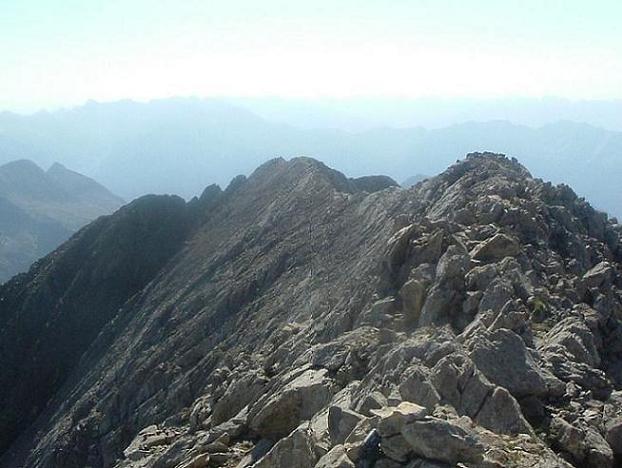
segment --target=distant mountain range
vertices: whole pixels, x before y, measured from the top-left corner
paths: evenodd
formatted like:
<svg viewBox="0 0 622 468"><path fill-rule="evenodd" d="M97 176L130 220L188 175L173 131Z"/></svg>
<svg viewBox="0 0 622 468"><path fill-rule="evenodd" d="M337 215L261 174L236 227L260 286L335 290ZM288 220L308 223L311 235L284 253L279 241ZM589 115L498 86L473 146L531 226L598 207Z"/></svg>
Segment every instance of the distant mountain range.
<svg viewBox="0 0 622 468"><path fill-rule="evenodd" d="M18 160L0 166L0 282L4 282L17 273L25 271L33 261L47 254L67 239L77 230L100 215L111 213L123 204L123 200L110 192L92 179L72 171L55 162L46 172L33 162L28 160Z"/></svg>
<svg viewBox="0 0 622 468"><path fill-rule="evenodd" d="M411 127L441 128L469 121L507 120L517 124L539 127L563 120L581 122L615 131L622 131L622 99L586 100L572 100L555 97L533 98L437 98L433 97L413 98L363 97L313 99L266 97L262 98L234 98L232 102L250 110L263 118L304 128L336 128L355 131L367 130L380 127L407 128Z"/></svg>
<svg viewBox="0 0 622 468"><path fill-rule="evenodd" d="M226 101L176 98L145 103L126 101L105 104L91 103L74 109L23 116L8 113L0 114L0 152L6 160L26 157L44 166L59 161L100 181L114 192L128 199L147 193L176 193L188 198L198 194L210 183L226 184L236 174L247 174L263 160L277 156L313 156L349 175L385 174L399 181L413 174L435 174L452 162L457 154L486 150L508 154L529 166L534 176L569 184L596 207L618 216L622 215L622 133L571 121L563 121L538 127L518 125L505 121L467 122L439 129L382 127L355 132L337 128L304 128L263 118L244 107L244 101L235 105Z"/></svg>

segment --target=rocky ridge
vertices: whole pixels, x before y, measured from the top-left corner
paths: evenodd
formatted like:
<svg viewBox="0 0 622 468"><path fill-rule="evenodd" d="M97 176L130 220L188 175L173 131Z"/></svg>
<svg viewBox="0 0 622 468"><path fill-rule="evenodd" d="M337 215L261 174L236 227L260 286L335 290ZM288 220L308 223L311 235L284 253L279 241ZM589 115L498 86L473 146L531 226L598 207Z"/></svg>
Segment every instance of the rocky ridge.
<svg viewBox="0 0 622 468"><path fill-rule="evenodd" d="M533 178L517 161L489 153L476 153L406 191L381 178L357 184L311 159L274 160L259 168L250 178L235 180L227 190L209 187L200 198L170 210L175 242L148 275L111 305L98 303L104 316L77 362L58 357L68 370L28 427L22 428L2 458L3 466L230 467L342 467L543 466L615 466L622 458L622 227L575 195L568 186L555 186ZM27 310L38 310L26 292L38 287L53 325L83 310L78 302L69 310L62 299L67 286L58 285L56 297L47 291L63 277L70 283L83 275L59 266L72 247L69 243L26 278L8 283L0 291L0 330L4 330ZM103 242L108 224L129 225L116 213L91 237L92 226L77 235L81 242ZM88 270L101 259L96 253L75 271ZM122 268L129 249L108 272L113 276ZM6 389L1 390L0 401L7 402ZM16 426L3 426L3 437ZM1 346L13 345L2 336ZM19 368L13 378L25 377ZM21 394L8 394L18 402Z"/></svg>

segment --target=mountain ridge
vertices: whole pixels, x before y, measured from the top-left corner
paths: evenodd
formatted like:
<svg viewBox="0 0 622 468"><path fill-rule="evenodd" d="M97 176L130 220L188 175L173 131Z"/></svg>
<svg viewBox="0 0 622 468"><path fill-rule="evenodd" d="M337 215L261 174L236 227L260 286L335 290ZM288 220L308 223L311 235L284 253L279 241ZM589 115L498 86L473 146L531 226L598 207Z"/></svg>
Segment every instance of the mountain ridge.
<svg viewBox="0 0 622 468"><path fill-rule="evenodd" d="M516 160L489 153L477 153L453 165L443 173L406 190L390 184L373 191L360 190L345 177L311 158L273 159L223 191L213 186L188 203L171 198L171 227L175 246L152 275L107 312L112 317L94 336L35 422L0 460L2 466L194 466L287 467L294 461L302 466L352 466L369 456L390 467L410 462L480 466L612 466L621 453L617 437L622 378L622 284L620 272L622 228L578 198L570 188L537 180ZM36 303L21 296L37 287L54 305L49 309L71 315L71 307L60 303L65 287L59 286L56 300L45 292L62 276L70 285L79 278L58 263L80 241L93 253L76 267L97 275L103 270L94 264L111 257L109 249L89 249L93 242L119 237L106 234L109 225L134 225L134 215L123 221L119 212L87 227L43 262L58 267L57 273L43 274L42 266L0 288L0 318L35 313ZM137 246L130 241L108 273L113 279ZM142 232L149 237L159 217L157 208ZM160 206L164 198L152 197L134 203ZM381 447L364 445L369 433L377 435ZM588 435L576 446L568 439L578 432ZM1 386L0 400L6 401L8 386ZM600 420L590 423L593 407ZM459 433L459 443L447 435Z"/></svg>

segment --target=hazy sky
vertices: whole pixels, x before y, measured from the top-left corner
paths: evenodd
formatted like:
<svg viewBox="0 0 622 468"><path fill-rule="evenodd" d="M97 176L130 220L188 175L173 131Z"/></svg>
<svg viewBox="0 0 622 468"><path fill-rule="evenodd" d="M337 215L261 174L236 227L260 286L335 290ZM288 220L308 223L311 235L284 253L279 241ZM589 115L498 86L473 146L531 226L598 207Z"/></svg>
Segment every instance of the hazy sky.
<svg viewBox="0 0 622 468"><path fill-rule="evenodd" d="M177 95L220 96L344 97L358 96L451 97L557 96L575 99L622 98L622 0L458 0L303 0L0 0L0 108L24 111L76 104L86 100L147 99Z"/></svg>

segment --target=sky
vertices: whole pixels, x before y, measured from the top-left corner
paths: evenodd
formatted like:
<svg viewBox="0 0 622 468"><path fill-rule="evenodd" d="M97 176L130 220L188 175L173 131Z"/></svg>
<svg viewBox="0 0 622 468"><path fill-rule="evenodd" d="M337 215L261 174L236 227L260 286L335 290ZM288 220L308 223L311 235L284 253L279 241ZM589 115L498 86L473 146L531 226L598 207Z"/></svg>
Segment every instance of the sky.
<svg viewBox="0 0 622 468"><path fill-rule="evenodd" d="M455 98L535 97L556 96L575 100L622 99L622 3L618 0L461 0L104 0L0 0L0 109L24 112L76 105L88 100L107 101L126 99L145 100L175 96L223 97L346 98L361 96L409 98L432 97Z"/></svg>

